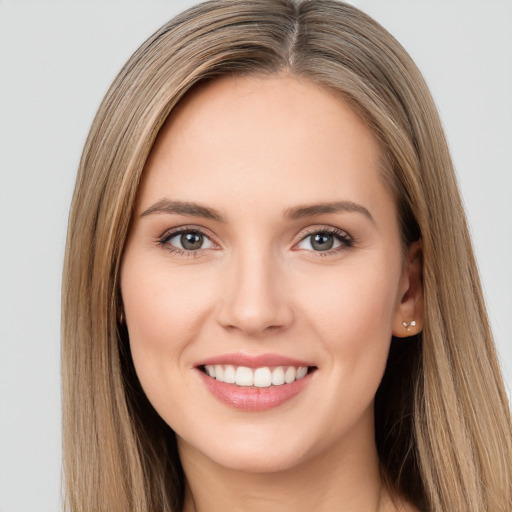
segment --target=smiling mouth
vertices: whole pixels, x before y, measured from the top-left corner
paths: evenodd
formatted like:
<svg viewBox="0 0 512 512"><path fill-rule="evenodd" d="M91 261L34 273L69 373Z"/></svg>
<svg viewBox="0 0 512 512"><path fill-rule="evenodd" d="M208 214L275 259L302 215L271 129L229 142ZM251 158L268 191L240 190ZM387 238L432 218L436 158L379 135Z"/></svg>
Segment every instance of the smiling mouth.
<svg viewBox="0 0 512 512"><path fill-rule="evenodd" d="M241 387L268 388L290 384L303 378L317 369L315 366L279 366L271 367L267 366L254 368L224 364L207 365L209 364L198 367L201 371L213 379L222 383L231 384Z"/></svg>

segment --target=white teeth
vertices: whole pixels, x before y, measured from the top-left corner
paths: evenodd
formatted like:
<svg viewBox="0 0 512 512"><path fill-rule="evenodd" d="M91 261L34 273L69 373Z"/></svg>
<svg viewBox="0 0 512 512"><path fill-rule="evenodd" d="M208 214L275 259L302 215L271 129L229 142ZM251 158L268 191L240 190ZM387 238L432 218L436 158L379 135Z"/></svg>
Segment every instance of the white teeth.
<svg viewBox="0 0 512 512"><path fill-rule="evenodd" d="M254 381L254 377L253 372L250 368L241 366L236 369L236 384L239 386L253 386Z"/></svg>
<svg viewBox="0 0 512 512"><path fill-rule="evenodd" d="M215 378L218 380L223 381L224 369L222 365L215 365Z"/></svg>
<svg viewBox="0 0 512 512"><path fill-rule="evenodd" d="M232 365L205 365L204 370L210 377L222 382L247 387L252 386L262 388L273 386L279 386L285 384L289 384L306 376L308 372L308 367L279 366L272 369L268 367L262 367L254 369L241 366L237 367Z"/></svg>
<svg viewBox="0 0 512 512"><path fill-rule="evenodd" d="M254 386L259 387L267 387L271 386L272 382L272 373L268 367L262 367L264 368L259 368L254 371Z"/></svg>
<svg viewBox="0 0 512 512"><path fill-rule="evenodd" d="M272 384L275 385L281 385L285 383L285 375L283 367L277 367L273 370L272 375Z"/></svg>
<svg viewBox="0 0 512 512"><path fill-rule="evenodd" d="M306 376L308 369L307 367L299 367L297 370L296 375L296 379L298 380Z"/></svg>
<svg viewBox="0 0 512 512"><path fill-rule="evenodd" d="M224 370L223 382L228 383L235 383L236 381L236 372L235 367L231 365L227 365Z"/></svg>
<svg viewBox="0 0 512 512"><path fill-rule="evenodd" d="M293 382L296 378L296 370L294 367L290 366L291 367L288 367L285 373L285 382L288 384Z"/></svg>

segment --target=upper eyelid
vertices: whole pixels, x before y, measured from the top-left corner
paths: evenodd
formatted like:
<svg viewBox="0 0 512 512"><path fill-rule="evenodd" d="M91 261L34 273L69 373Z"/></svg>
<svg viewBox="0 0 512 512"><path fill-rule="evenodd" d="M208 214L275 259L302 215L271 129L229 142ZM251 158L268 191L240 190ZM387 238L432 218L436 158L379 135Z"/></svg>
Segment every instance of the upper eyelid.
<svg viewBox="0 0 512 512"><path fill-rule="evenodd" d="M325 232L329 233L338 234L343 234L350 238L349 233L345 230L332 226L313 226L315 227L305 228L305 232L303 231L301 232L301 236L308 236L312 234Z"/></svg>
<svg viewBox="0 0 512 512"><path fill-rule="evenodd" d="M306 228L306 232L303 231L298 235L294 245L308 237L314 234L321 233L327 233L341 238L348 239L354 241L353 236L345 230L332 226L314 226L316 227Z"/></svg>
<svg viewBox="0 0 512 512"><path fill-rule="evenodd" d="M190 232L196 232L201 234L214 241L215 237L210 231L205 228L197 226L191 225L182 226L165 230L158 238L158 240L169 239L180 234Z"/></svg>

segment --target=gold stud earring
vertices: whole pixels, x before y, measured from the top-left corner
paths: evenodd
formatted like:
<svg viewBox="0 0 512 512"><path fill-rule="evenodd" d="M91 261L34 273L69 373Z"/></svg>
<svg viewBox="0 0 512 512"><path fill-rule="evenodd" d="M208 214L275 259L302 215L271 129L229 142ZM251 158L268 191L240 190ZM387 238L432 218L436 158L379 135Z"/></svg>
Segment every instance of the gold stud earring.
<svg viewBox="0 0 512 512"><path fill-rule="evenodd" d="M402 324L408 332L409 331L411 330L410 327L414 327L416 326L416 322L413 320L409 322L403 321Z"/></svg>

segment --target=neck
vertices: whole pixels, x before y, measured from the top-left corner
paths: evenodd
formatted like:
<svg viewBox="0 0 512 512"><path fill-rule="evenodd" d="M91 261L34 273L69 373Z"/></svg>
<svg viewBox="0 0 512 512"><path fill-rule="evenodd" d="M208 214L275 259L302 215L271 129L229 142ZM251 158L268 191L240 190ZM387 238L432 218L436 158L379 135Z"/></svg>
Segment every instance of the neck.
<svg viewBox="0 0 512 512"><path fill-rule="evenodd" d="M287 510L298 512L330 512L334 510L341 512L380 512L396 510L380 478L379 465L374 439L373 425L362 428L358 424L350 434L344 436L336 446L312 455L290 468L269 472L247 472L221 466L178 437L178 445L187 483L186 490L184 512L216 512L231 510L282 512L284 503Z"/></svg>

